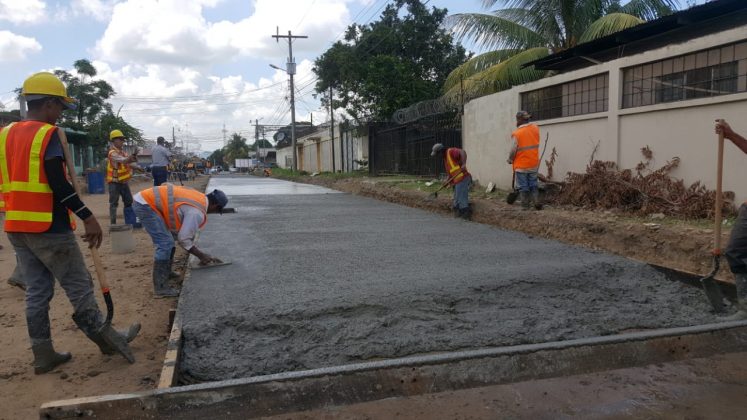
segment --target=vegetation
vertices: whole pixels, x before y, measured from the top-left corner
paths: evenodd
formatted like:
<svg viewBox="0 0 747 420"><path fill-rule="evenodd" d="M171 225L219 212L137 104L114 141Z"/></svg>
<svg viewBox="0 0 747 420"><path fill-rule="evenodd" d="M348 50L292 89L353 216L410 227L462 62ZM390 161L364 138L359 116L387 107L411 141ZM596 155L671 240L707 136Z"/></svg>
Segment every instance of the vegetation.
<svg viewBox="0 0 747 420"><path fill-rule="evenodd" d="M613 33L671 13L677 9L677 2L673 0L632 0L623 5L620 0L483 0L483 6L488 9L499 3L506 8L496 10L490 13L470 13L450 15L445 22L460 40L470 40L480 48L492 50L474 57L450 73L442 88L447 98L458 99L463 95L473 97L488 94L545 77L547 72L536 70L532 67L521 68L525 64L540 58Z"/></svg>
<svg viewBox="0 0 747 420"><path fill-rule="evenodd" d="M334 89L333 105L344 109L358 123L369 119L388 120L396 110L417 102L439 96L441 87L450 71L464 62L467 58L463 47L454 45L452 36L441 27L448 11L434 7L429 10L420 0L396 0L383 11L380 20L366 25L354 24L348 27L343 40L336 43L315 60L314 71L318 78L316 92L327 94L330 87Z"/></svg>

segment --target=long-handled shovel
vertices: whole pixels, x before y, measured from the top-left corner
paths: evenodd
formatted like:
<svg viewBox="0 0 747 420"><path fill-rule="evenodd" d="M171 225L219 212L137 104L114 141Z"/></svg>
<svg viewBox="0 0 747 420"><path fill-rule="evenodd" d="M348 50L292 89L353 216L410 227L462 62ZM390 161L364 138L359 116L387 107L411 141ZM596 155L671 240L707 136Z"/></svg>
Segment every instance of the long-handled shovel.
<svg viewBox="0 0 747 420"><path fill-rule="evenodd" d="M112 321L114 312L112 298L111 298L109 285L106 276L97 248L91 247L90 249L100 286L105 302L107 309L107 313L105 325L110 325ZM67 138L63 128L59 127L57 131L61 142L67 170L76 193L81 194L77 183L75 170L73 161L69 151Z"/></svg>
<svg viewBox="0 0 747 420"><path fill-rule="evenodd" d="M515 186L515 171L513 171L512 174L512 179L511 192L507 195L506 200L507 203L511 205L515 202L518 197L519 193L516 189Z"/></svg>
<svg viewBox="0 0 747 420"><path fill-rule="evenodd" d="M434 192L428 195L425 199L425 201L431 201L435 200L438 196L438 193L448 186L449 186L452 180L457 176L463 172L461 171L455 174L444 182L439 189L438 189Z"/></svg>
<svg viewBox="0 0 747 420"><path fill-rule="evenodd" d="M722 183L723 163L724 137L723 133L719 133L718 140L718 152L717 181L715 203L714 248L712 252L713 256L713 269L706 277L699 279L702 285L705 293L715 312L718 313L724 312L725 308L723 292L714 278L720 267L721 247L722 202Z"/></svg>

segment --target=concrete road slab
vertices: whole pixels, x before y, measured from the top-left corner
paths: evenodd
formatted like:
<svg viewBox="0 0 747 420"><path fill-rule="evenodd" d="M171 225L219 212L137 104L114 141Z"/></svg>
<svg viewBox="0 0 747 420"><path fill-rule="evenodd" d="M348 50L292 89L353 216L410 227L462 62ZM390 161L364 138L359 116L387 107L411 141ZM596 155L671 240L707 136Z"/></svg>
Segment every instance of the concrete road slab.
<svg viewBox="0 0 747 420"><path fill-rule="evenodd" d="M335 193L308 194L307 186L282 185L283 181L249 178L216 177L210 185L228 192L235 214L211 215L198 245L209 253L233 261L233 265L194 271L184 287L179 307L184 337L181 373L194 380L220 380L420 354L598 336L634 330L694 325L717 321L700 290L672 281L646 265L610 255L362 197ZM305 191L297 194L279 194L274 191Z"/></svg>
<svg viewBox="0 0 747 420"><path fill-rule="evenodd" d="M338 191L314 185L290 182L272 178L268 178L253 176L238 176L234 177L222 176L217 177L213 177L208 185L207 191L211 191L216 188L220 189L228 195L238 196L255 195L293 195L316 194L335 194L340 192Z"/></svg>

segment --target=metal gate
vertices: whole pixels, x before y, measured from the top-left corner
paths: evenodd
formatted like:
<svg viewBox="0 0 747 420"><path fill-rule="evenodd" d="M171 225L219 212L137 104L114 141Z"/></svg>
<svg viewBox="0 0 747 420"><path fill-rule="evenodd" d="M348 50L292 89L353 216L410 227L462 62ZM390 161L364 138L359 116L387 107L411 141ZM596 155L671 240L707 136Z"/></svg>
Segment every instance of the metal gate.
<svg viewBox="0 0 747 420"><path fill-rule="evenodd" d="M406 124L378 123L370 123L369 128L369 170L371 175L402 174L429 176L436 176L443 171L443 164L430 156L432 146L436 143L442 143L446 147L462 147L461 128L461 120L458 113L451 112L426 117Z"/></svg>

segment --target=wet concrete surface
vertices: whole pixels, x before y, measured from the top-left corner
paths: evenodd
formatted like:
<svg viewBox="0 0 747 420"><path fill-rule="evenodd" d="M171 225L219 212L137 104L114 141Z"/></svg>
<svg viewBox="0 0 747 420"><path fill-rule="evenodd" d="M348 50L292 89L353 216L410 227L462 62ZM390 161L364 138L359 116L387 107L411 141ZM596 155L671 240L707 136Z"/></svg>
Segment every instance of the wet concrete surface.
<svg viewBox="0 0 747 420"><path fill-rule="evenodd" d="M300 186L284 185L282 181L251 177L213 178L208 189L219 188L227 192L237 214L211 215L198 245L211 254L234 261L232 265L193 271L183 290L179 308L183 326L184 344L181 370L184 377L196 380L220 380L420 354L598 336L628 331L703 324L716 321L701 291L671 280L650 267L623 258L388 203L318 188L318 193L274 194L278 191L302 190Z"/></svg>

